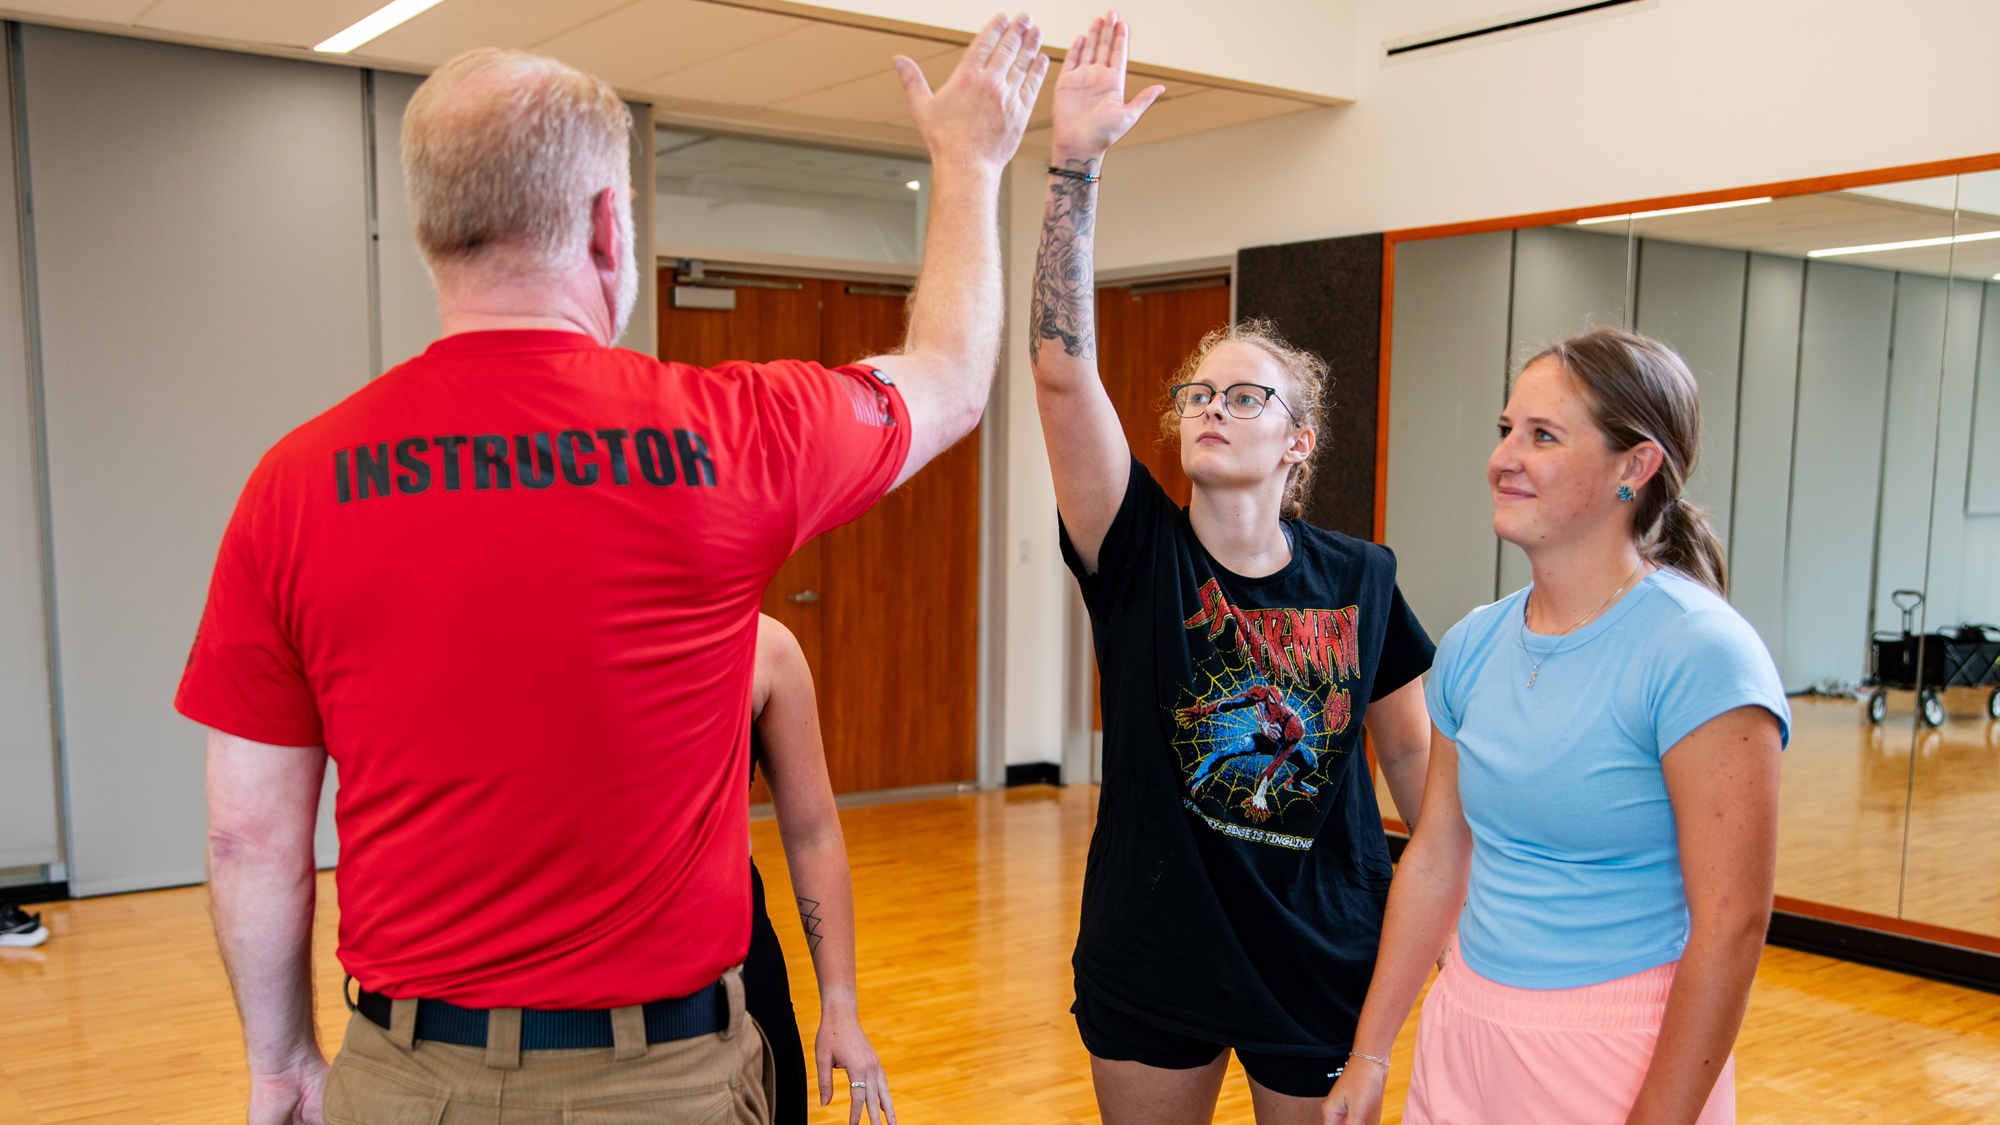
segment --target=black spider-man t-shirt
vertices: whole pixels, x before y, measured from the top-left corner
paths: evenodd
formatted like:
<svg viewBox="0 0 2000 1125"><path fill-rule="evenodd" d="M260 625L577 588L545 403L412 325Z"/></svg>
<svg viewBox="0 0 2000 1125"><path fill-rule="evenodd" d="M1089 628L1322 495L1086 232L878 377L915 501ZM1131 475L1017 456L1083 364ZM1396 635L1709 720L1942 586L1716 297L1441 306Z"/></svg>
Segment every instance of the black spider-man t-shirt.
<svg viewBox="0 0 2000 1125"><path fill-rule="evenodd" d="M1101 680L1104 744L1098 819L1088 857L1074 966L1078 990L1150 1024L1199 1039L1270 1054L1321 1055L1347 1052L1372 972L1392 869L1361 733L1366 705L1409 683L1430 666L1434 647L1395 586L1395 559L1387 548L1290 520L1293 559L1275 574L1251 580L1226 571L1201 546L1186 517L1135 458L1125 497L1099 552L1098 572L1086 575L1065 530L1061 546L1089 607Z"/></svg>

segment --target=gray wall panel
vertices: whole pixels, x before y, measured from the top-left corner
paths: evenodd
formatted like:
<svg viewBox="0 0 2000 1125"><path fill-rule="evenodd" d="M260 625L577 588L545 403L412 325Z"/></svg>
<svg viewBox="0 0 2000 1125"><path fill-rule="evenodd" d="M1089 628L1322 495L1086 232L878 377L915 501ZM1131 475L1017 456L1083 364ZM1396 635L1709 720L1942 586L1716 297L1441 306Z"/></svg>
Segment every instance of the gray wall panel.
<svg viewBox="0 0 2000 1125"><path fill-rule="evenodd" d="M616 342L618 346L657 356L657 269L654 254L655 160L650 106L643 103L627 102L633 117L631 152L634 197L633 201L634 247L638 268L638 296L625 331Z"/></svg>
<svg viewBox="0 0 2000 1125"><path fill-rule="evenodd" d="M1798 387L1799 332L1805 267L1801 260L1751 254L1745 291L1739 422L1729 536L1732 604L1759 632L1775 658L1782 657L1786 535L1790 503L1794 412Z"/></svg>
<svg viewBox="0 0 2000 1125"><path fill-rule="evenodd" d="M1971 457L1964 483L1964 509L1968 515L2000 515L2000 287L1988 282L1982 317L1976 395L1973 411Z"/></svg>
<svg viewBox="0 0 2000 1125"><path fill-rule="evenodd" d="M1892 592L1902 588L1923 592L1931 510L1930 497L1938 418L1939 376L1944 355L1947 281L1943 278L1907 273L1898 273L1879 487L1880 505L1875 551L1872 623L1877 630L1897 629L1901 615L1892 602Z"/></svg>
<svg viewBox="0 0 2000 1125"><path fill-rule="evenodd" d="M1746 253L1653 240L1640 241L1635 306L1637 331L1667 341L1683 356L1698 381L1701 402L1702 440L1699 463L1687 487L1688 499L1707 508L1713 525L1726 542L1729 524L1743 312Z"/></svg>
<svg viewBox="0 0 2000 1125"><path fill-rule="evenodd" d="M1961 616L1973 622L2000 623L2000 284L1989 282L1984 285L1975 401L1970 410L1968 463L1963 483L1963 533L1959 604ZM1939 508L1951 502L1954 479L1940 475Z"/></svg>
<svg viewBox="0 0 2000 1125"><path fill-rule="evenodd" d="M400 133L405 107L421 81L421 77L380 71L373 74L376 214L379 228L377 244L382 360L385 371L422 352L441 333L436 296L428 271L417 249L401 163Z"/></svg>
<svg viewBox="0 0 2000 1125"><path fill-rule="evenodd" d="M1434 640L1470 610L1493 599L1496 542L1485 465L1495 442L1495 421L1503 401L1513 233L1505 231L1397 244L1389 399L1385 540L1398 555L1400 588Z"/></svg>
<svg viewBox="0 0 2000 1125"><path fill-rule="evenodd" d="M1969 459L1974 385L1978 358L1981 314L1986 286L1977 280L1958 279L1953 282L1943 351L1942 386L1933 423L1936 429L1935 487L1929 474L1922 480L1924 492L1929 498L1928 557L1924 564L1927 621L1934 627L1970 620L1993 620L1968 613L1963 582L1968 519L1963 510L1961 482L1965 477Z"/></svg>
<svg viewBox="0 0 2000 1125"><path fill-rule="evenodd" d="M57 797L45 609L38 461L22 280L20 215L13 189L16 162L11 128L0 127L0 180L9 190L0 204L0 868L47 864L59 861ZM0 58L0 111L11 115L11 82Z"/></svg>
<svg viewBox="0 0 2000 1125"><path fill-rule="evenodd" d="M362 385L369 373L361 86L353 70L56 30L23 28L39 269L55 559L73 831L72 884L86 894L202 880L205 818L200 729L172 712L172 697L197 622L217 545L237 494L261 453L289 430Z"/></svg>
<svg viewBox="0 0 2000 1125"><path fill-rule="evenodd" d="M1779 665L1787 688L1795 691L1826 678L1859 681L1865 672L1872 554L1896 275L1886 271L1814 261L1807 266L1801 334L1786 585L1785 641Z"/></svg>
<svg viewBox="0 0 2000 1125"><path fill-rule="evenodd" d="M1513 274L1511 361L1514 370L1547 344L1601 325L1623 325L1626 315L1628 238L1566 228L1531 228L1518 231ZM1526 586L1533 577L1525 554L1511 544L1502 543L1496 592L1501 596Z"/></svg>

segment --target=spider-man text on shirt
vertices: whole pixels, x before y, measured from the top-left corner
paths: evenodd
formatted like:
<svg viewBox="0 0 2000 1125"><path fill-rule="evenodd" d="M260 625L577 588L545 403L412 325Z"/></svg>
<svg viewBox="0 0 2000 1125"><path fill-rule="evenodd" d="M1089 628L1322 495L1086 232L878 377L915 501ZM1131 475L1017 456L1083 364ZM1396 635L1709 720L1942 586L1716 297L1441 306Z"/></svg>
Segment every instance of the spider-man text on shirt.
<svg viewBox="0 0 2000 1125"><path fill-rule="evenodd" d="M1342 681L1358 679L1358 609L1255 609L1231 605L1217 580L1212 579L1199 590L1200 609L1183 623L1191 632L1191 654L1202 681L1186 687L1194 701L1172 708L1177 730L1175 742L1188 805L1218 831L1239 838L1296 849L1307 848L1322 818L1321 791L1328 777L1326 758L1350 727L1352 700Z"/></svg>

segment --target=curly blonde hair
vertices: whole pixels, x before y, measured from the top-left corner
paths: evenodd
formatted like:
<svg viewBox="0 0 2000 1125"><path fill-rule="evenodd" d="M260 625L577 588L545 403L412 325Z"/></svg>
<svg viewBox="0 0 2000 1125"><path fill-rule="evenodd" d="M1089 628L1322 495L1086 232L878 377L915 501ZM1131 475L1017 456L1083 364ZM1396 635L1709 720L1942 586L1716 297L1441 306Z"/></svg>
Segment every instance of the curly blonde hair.
<svg viewBox="0 0 2000 1125"><path fill-rule="evenodd" d="M1219 346L1232 343L1257 347L1273 359L1289 374L1293 386L1280 397L1290 410L1295 432L1309 429L1317 433L1331 381L1329 364L1315 353L1294 347L1285 340L1273 322L1264 318L1247 318L1208 332L1171 378L1167 386L1193 381L1202 362ZM1288 518L1302 518L1318 451L1317 442L1311 454L1291 467L1282 499L1282 514ZM1181 418L1170 400L1160 416L1163 444L1178 444Z"/></svg>

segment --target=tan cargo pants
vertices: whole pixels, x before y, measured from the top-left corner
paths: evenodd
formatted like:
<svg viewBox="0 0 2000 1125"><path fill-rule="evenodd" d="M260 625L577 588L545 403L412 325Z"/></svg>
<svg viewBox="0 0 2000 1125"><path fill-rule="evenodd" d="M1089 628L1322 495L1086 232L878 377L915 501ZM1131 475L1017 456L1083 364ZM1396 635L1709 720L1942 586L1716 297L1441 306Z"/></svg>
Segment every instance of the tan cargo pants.
<svg viewBox="0 0 2000 1125"><path fill-rule="evenodd" d="M334 1125L769 1125L774 1098L775 1072L762 1031L744 1009L740 969L725 975L730 1021L724 1032L647 1045L640 1008L613 1011L614 1048L520 1051L518 1009L495 1009L489 1016L489 1046L477 1048L414 1039L416 1001L397 1001L387 1031L357 1012L352 1016L325 1090L324 1117Z"/></svg>

